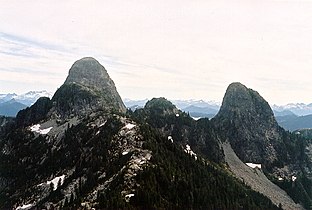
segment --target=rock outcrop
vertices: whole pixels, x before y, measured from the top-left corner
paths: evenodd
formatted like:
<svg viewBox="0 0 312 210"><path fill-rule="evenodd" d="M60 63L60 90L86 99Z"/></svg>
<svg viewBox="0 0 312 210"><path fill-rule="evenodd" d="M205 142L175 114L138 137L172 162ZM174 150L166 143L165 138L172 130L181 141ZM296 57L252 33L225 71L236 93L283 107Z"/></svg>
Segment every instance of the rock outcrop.
<svg viewBox="0 0 312 210"><path fill-rule="evenodd" d="M281 131L274 117L273 112L267 102L255 91L246 87L239 83L231 83L227 89L219 112L214 119L214 121L224 138L229 140L234 150L240 159L245 162L249 162L260 163L265 165L269 165L281 159L281 153L278 152L283 149L284 145L281 135Z"/></svg>
<svg viewBox="0 0 312 210"><path fill-rule="evenodd" d="M58 113L63 116L67 116L73 114L86 114L94 111L101 110L119 112L123 113L126 112L126 108L122 101L120 96L117 91L114 82L109 76L105 68L96 60L94 58L86 57L75 62L69 71L69 74L65 82L56 92L52 99L53 104Z"/></svg>
<svg viewBox="0 0 312 210"><path fill-rule="evenodd" d="M28 107L25 109L18 112L16 119L18 125L21 126L25 126L30 125L41 120L45 118L47 114L50 110L52 107L52 103L49 97L41 97L30 107Z"/></svg>

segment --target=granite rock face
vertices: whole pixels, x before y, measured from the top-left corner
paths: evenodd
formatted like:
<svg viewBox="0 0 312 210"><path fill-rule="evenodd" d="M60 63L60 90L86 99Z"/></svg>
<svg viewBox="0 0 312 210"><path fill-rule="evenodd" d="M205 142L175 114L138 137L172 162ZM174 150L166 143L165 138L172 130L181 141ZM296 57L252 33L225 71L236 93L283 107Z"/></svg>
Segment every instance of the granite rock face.
<svg viewBox="0 0 312 210"><path fill-rule="evenodd" d="M126 112L126 108L122 101L120 96L117 91L114 82L109 76L106 70L98 61L93 58L87 57L88 58L83 58L75 62L69 71L69 75L64 83L56 92L52 99L53 104L58 115L62 116L87 114L93 111L103 110L104 111L113 111L122 113Z"/></svg>
<svg viewBox="0 0 312 210"><path fill-rule="evenodd" d="M227 89L219 112L215 118L214 121L224 136L224 139L227 139L240 159L244 162L248 162L261 163L265 165L270 165L277 161L286 157L281 157L281 155L285 155L279 152L285 148L282 138L281 128L278 125L274 117L274 115L268 103L260 96L258 92L248 88L240 83L231 83Z"/></svg>
<svg viewBox="0 0 312 210"><path fill-rule="evenodd" d="M117 93L115 85L113 81L109 76L105 68L95 59L90 57L86 57L79 60L74 63L69 71L69 75L66 79L64 84L68 84L75 83L91 89L96 90L100 92L107 92L107 94L111 93L115 94Z"/></svg>
<svg viewBox="0 0 312 210"><path fill-rule="evenodd" d="M75 62L70 69L66 80L62 86L55 93L51 100L49 98L45 97L40 98L35 104L30 107L20 111L17 115L17 121L19 125L29 125L38 122L44 118L55 119L64 119L71 118L75 116L85 116L95 111L99 111L121 113L126 113L126 108L122 101L120 96L117 91L114 82L109 76L106 70L98 61L93 58L87 57L88 58L83 58Z"/></svg>
<svg viewBox="0 0 312 210"><path fill-rule="evenodd" d="M218 114L218 117L226 116L230 118L233 117L240 117L238 118L247 117L251 121L258 121L267 125L265 126L272 126L277 127L278 124L275 120L273 112L268 104L265 99L261 97L259 93L253 90L248 88L240 83L233 83L229 85L226 91L220 111Z"/></svg>

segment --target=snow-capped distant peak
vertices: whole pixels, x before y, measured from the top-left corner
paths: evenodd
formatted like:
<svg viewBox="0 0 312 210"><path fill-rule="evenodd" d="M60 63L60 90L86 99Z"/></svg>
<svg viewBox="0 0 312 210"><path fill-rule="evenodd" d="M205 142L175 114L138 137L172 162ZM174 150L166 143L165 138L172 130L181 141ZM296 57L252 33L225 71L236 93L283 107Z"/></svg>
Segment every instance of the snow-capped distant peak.
<svg viewBox="0 0 312 210"><path fill-rule="evenodd" d="M9 93L7 94L0 94L0 100L7 101L9 101L13 99L18 95L14 93Z"/></svg>
<svg viewBox="0 0 312 210"><path fill-rule="evenodd" d="M47 97L52 98L53 94L52 93L45 90L40 90L42 91L30 91L26 93L22 94L8 93L10 94L0 94L0 101L1 99L4 103L13 99L17 102L21 103L27 106L31 106L33 104L41 97Z"/></svg>
<svg viewBox="0 0 312 210"><path fill-rule="evenodd" d="M277 105L275 104L271 106L273 110L281 112L282 111L290 111L299 116L312 114L312 104L298 103L289 103L285 105Z"/></svg>
<svg viewBox="0 0 312 210"><path fill-rule="evenodd" d="M24 94L18 95L14 98L19 99L36 99L36 100L41 97L47 97L51 98L52 97L52 93L48 92L44 90L42 91L30 91Z"/></svg>

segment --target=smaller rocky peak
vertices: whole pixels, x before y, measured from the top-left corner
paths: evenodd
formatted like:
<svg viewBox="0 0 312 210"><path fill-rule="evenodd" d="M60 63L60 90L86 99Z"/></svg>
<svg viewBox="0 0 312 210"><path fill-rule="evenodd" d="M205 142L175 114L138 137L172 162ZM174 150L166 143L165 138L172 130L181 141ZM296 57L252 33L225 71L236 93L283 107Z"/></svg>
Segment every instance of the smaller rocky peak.
<svg viewBox="0 0 312 210"><path fill-rule="evenodd" d="M178 114L179 111L174 104L173 105L170 101L163 97L159 97L161 98L154 98L147 102L144 108L145 109L149 111L152 111L157 113L161 115L167 115L174 114Z"/></svg>

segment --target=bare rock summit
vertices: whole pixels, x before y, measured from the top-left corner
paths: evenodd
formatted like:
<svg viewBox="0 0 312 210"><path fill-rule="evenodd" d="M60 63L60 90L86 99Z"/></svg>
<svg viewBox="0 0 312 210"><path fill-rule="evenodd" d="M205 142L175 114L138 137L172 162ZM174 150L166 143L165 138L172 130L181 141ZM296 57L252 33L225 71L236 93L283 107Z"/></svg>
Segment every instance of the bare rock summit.
<svg viewBox="0 0 312 210"><path fill-rule="evenodd" d="M91 111L96 111L100 110L124 113L126 109L112 79L111 79L106 70L98 61L90 57L86 57L75 62L69 70L69 74L64 83L56 92L52 99L53 102L59 114L64 115L87 113Z"/></svg>

